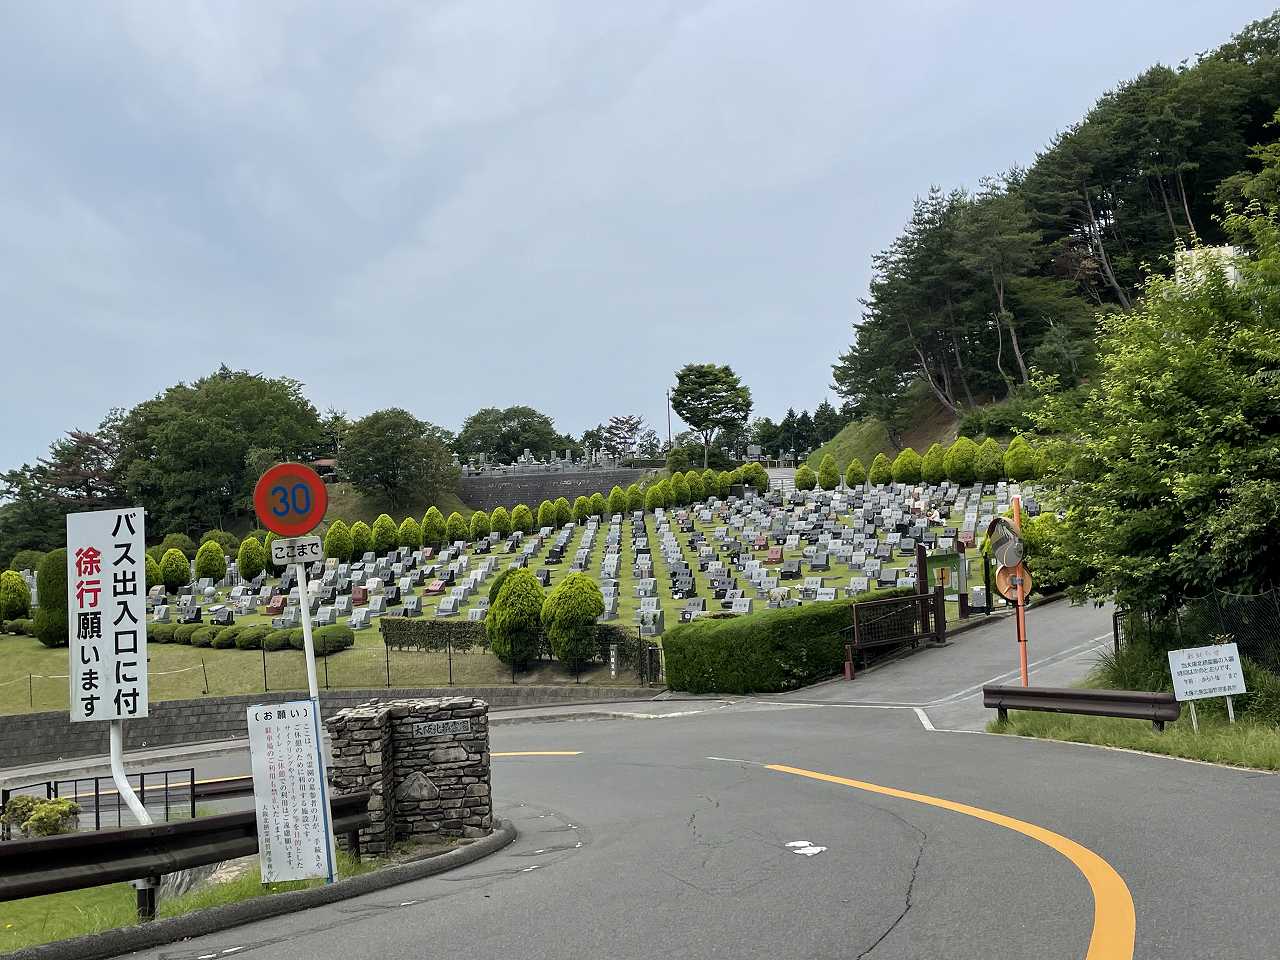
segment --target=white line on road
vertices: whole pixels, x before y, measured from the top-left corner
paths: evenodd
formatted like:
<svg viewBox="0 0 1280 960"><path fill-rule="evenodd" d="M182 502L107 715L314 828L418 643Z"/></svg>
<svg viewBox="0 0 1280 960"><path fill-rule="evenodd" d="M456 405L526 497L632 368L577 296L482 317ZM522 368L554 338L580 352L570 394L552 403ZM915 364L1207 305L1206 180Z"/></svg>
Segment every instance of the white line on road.
<svg viewBox="0 0 1280 960"><path fill-rule="evenodd" d="M934 732L935 728L924 709L919 707L913 709L920 722L926 731Z"/></svg>

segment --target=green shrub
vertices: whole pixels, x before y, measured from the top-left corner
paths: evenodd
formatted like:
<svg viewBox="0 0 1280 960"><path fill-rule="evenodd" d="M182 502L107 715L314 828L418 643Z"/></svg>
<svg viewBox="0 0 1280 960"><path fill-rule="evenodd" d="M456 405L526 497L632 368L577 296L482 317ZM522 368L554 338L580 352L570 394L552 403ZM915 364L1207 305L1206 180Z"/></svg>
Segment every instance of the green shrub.
<svg viewBox="0 0 1280 960"><path fill-rule="evenodd" d="M633 483L627 489L627 509L629 512L642 511L645 509L645 493L638 483Z"/></svg>
<svg viewBox="0 0 1280 960"><path fill-rule="evenodd" d="M830 491L835 490L840 481L840 474L834 456L825 453L820 462L817 477L818 484L823 490Z"/></svg>
<svg viewBox="0 0 1280 960"><path fill-rule="evenodd" d="M975 462L977 450L977 445L967 437L961 436L949 448L944 458L944 464L948 479L955 483L967 485L973 483L975 476Z"/></svg>
<svg viewBox="0 0 1280 960"><path fill-rule="evenodd" d="M37 571L44 554L41 550L23 549L14 554L8 569L20 572L24 570Z"/></svg>
<svg viewBox="0 0 1280 960"><path fill-rule="evenodd" d="M383 616L378 622L384 644L389 648L444 652L449 646L455 651L466 651L475 647L488 648L485 623L466 620L445 620Z"/></svg>
<svg viewBox="0 0 1280 960"><path fill-rule="evenodd" d="M399 547L415 550L423 546L423 536L421 527L416 519L412 517L406 517L401 523L397 531L397 542Z"/></svg>
<svg viewBox="0 0 1280 960"><path fill-rule="evenodd" d="M469 535L470 541L475 542L489 535L491 528L490 519L487 513L482 510L476 510L472 515L470 520Z"/></svg>
<svg viewBox="0 0 1280 960"><path fill-rule="evenodd" d="M817 477L813 470L806 464L802 464L795 472L794 483L797 490L806 491L813 490L817 484Z"/></svg>
<svg viewBox="0 0 1280 960"><path fill-rule="evenodd" d="M51 648L68 645L67 570L67 552L64 548L48 552L42 559L37 574L37 591L40 602L34 617L36 635L42 644Z"/></svg>
<svg viewBox="0 0 1280 960"><path fill-rule="evenodd" d="M194 559L198 546L190 536L182 533L171 533L164 537L160 545L162 551L166 552L172 549L180 550L188 561Z"/></svg>
<svg viewBox="0 0 1280 960"><path fill-rule="evenodd" d="M318 656L327 656L352 647L355 642L355 633L347 624L333 624L314 629L312 634L314 653ZM294 650L305 650L305 639L300 628L289 631L288 643Z"/></svg>
<svg viewBox="0 0 1280 960"><path fill-rule="evenodd" d="M497 574L492 582L488 591L488 596L490 607L495 603L502 586L509 575L512 568L508 567L503 569Z"/></svg>
<svg viewBox="0 0 1280 960"><path fill-rule="evenodd" d="M841 670L845 655L842 631L851 623L851 606L856 602L910 594L910 589L872 591L857 598L808 604L788 609L772 609L727 619L701 618L669 628L662 638L668 682L672 689L698 693L731 693L738 694L787 691L832 676Z"/></svg>
<svg viewBox="0 0 1280 960"><path fill-rule="evenodd" d="M525 567L511 570L491 607L485 622L491 649L504 663L513 663L518 668L525 666L538 655L541 644L541 612L544 599L544 591L532 572Z"/></svg>
<svg viewBox="0 0 1280 960"><path fill-rule="evenodd" d="M359 561L364 555L372 549L372 531L368 524L360 520L351 525L352 549L352 561Z"/></svg>
<svg viewBox="0 0 1280 960"><path fill-rule="evenodd" d="M887 455L881 452L873 460L869 472L869 480L874 485L878 485L891 483L893 479L892 470L892 464Z"/></svg>
<svg viewBox="0 0 1280 960"><path fill-rule="evenodd" d="M591 495L589 499L589 506L590 516L604 517L606 510L606 502L603 494L596 492Z"/></svg>
<svg viewBox="0 0 1280 960"><path fill-rule="evenodd" d="M585 522L589 515L590 504L589 499L585 496L578 496L575 499L572 509L572 518L575 522L580 524Z"/></svg>
<svg viewBox="0 0 1280 960"><path fill-rule="evenodd" d="M770 479L766 470L759 462L753 462L745 468L744 473L748 484L761 494L767 493L770 487Z"/></svg>
<svg viewBox="0 0 1280 960"><path fill-rule="evenodd" d="M663 489L661 484L653 484L646 489L645 494L645 509L650 512L654 512L655 510L666 506L665 500L663 494Z"/></svg>
<svg viewBox="0 0 1280 960"><path fill-rule="evenodd" d="M460 513L455 511L450 514L446 524L446 539L449 544L467 540L469 533L469 526L466 520Z"/></svg>
<svg viewBox="0 0 1280 960"><path fill-rule="evenodd" d="M295 629L301 634L301 628L285 628L281 629L274 629L267 633L261 644L263 649L269 652L276 652L292 648L291 636Z"/></svg>
<svg viewBox="0 0 1280 960"><path fill-rule="evenodd" d="M35 620L28 618L20 618L8 621L4 625L5 632L19 635L32 637L36 636L35 629Z"/></svg>
<svg viewBox="0 0 1280 960"><path fill-rule="evenodd" d="M698 471L690 469L685 475L685 480L689 487L690 499L691 504L703 501L706 497L705 491L701 475Z"/></svg>
<svg viewBox="0 0 1280 960"><path fill-rule="evenodd" d="M165 587L166 593L174 594L182 587L191 582L190 567L186 557L176 547L166 550L161 560L160 565L161 579Z"/></svg>
<svg viewBox="0 0 1280 960"><path fill-rule="evenodd" d="M246 536L241 542L237 556L237 566L240 576L247 580L251 580L266 569L267 557L265 546L256 536ZM161 581L164 573L161 569Z"/></svg>
<svg viewBox="0 0 1280 960"><path fill-rule="evenodd" d="M508 537L512 531L512 523L510 515L505 507L500 506L495 508L490 517L490 524L491 532L497 533L504 538Z"/></svg>
<svg viewBox="0 0 1280 960"><path fill-rule="evenodd" d="M722 499L729 497L730 488L734 482L730 471L720 471L717 476L717 482L718 496Z"/></svg>
<svg viewBox="0 0 1280 960"><path fill-rule="evenodd" d="M862 486L866 482L867 476L866 470L860 459L855 457L850 462L845 470L844 479L846 486L853 488Z"/></svg>
<svg viewBox="0 0 1280 960"><path fill-rule="evenodd" d="M532 512L528 506L524 504L518 504L512 511L511 517L512 521L513 532L517 530L526 534L531 533L534 528L534 518Z"/></svg>
<svg viewBox="0 0 1280 960"><path fill-rule="evenodd" d="M352 558L353 543L350 529L342 519L336 519L329 526L325 533L323 543L324 557L336 559L340 563L349 563Z"/></svg>
<svg viewBox="0 0 1280 960"><path fill-rule="evenodd" d="M146 555L155 560L158 564L162 558L164 552L163 548L158 545L147 548Z"/></svg>
<svg viewBox="0 0 1280 960"><path fill-rule="evenodd" d="M1010 480L1022 482L1034 479L1037 474L1037 462L1036 453L1023 436L1019 434L1013 438L1004 454L1005 469Z"/></svg>
<svg viewBox="0 0 1280 960"><path fill-rule="evenodd" d="M941 444L935 442L930 446L922 460L921 479L926 483L936 485L947 479L945 460L945 451Z"/></svg>
<svg viewBox="0 0 1280 960"><path fill-rule="evenodd" d="M446 528L446 521L440 510L434 504L426 511L422 523L422 537L424 545L437 549L441 548L445 544Z"/></svg>
<svg viewBox="0 0 1280 960"><path fill-rule="evenodd" d="M891 470L892 480L897 483L908 484L917 484L921 481L923 461L921 457L911 447L907 447L899 453L892 463Z"/></svg>
<svg viewBox="0 0 1280 960"><path fill-rule="evenodd" d="M144 568L144 573L145 585L148 590L153 586L163 586L163 581L158 560L149 553L145 555Z"/></svg>
<svg viewBox="0 0 1280 960"><path fill-rule="evenodd" d="M195 632L202 627L202 624L180 624L175 627L173 638L173 643L183 645L190 645Z"/></svg>
<svg viewBox="0 0 1280 960"><path fill-rule="evenodd" d="M555 526L562 527L573 519L572 510L568 500L564 497L558 497L553 503L555 518Z"/></svg>
<svg viewBox="0 0 1280 960"><path fill-rule="evenodd" d="M234 624L219 630L212 640L211 646L216 649L227 649L235 647L239 633L245 628L240 625Z"/></svg>
<svg viewBox="0 0 1280 960"><path fill-rule="evenodd" d="M1004 457L1000 445L993 439L988 437L978 448L974 461L974 471L975 479L984 482L996 482L1004 477Z"/></svg>
<svg viewBox="0 0 1280 960"><path fill-rule="evenodd" d="M554 657L572 669L577 670L585 663L598 655L595 626L597 618L604 612L604 600L600 589L593 577L581 572L574 572L565 577L547 594L541 609L541 623Z"/></svg>
<svg viewBox="0 0 1280 960"><path fill-rule="evenodd" d="M235 637L235 646L241 650L257 650L262 648L264 638L273 631L269 625L258 624L243 627Z"/></svg>
<svg viewBox="0 0 1280 960"><path fill-rule="evenodd" d="M147 625L147 637L149 643L158 643L165 644L173 642L175 629L177 625L172 623L152 623Z"/></svg>
<svg viewBox="0 0 1280 960"><path fill-rule="evenodd" d="M75 832L81 807L76 803L67 799L54 798L50 799L41 798L13 797L5 807L4 819L12 824L10 808L15 806L15 801L31 800L29 807L23 811L27 815L16 824L24 837L46 837ZM18 814L16 809L12 815L15 820Z"/></svg>
<svg viewBox="0 0 1280 960"><path fill-rule="evenodd" d="M214 639L222 630L221 626L209 625L205 625L192 632L190 639L190 646L206 648L212 647Z"/></svg>
<svg viewBox="0 0 1280 960"><path fill-rule="evenodd" d="M667 468L672 475L685 472L690 469L690 464L687 452L682 448L677 446L673 446L667 456Z"/></svg>
<svg viewBox="0 0 1280 960"><path fill-rule="evenodd" d="M0 620L13 620L27 617L30 612L30 592L26 582L18 572L10 570L0 572Z"/></svg>
<svg viewBox="0 0 1280 960"><path fill-rule="evenodd" d="M555 528L555 507L551 500L543 500L539 507L537 517L537 524L539 529L551 527Z"/></svg>
<svg viewBox="0 0 1280 960"><path fill-rule="evenodd" d="M610 492L608 499L608 511L610 515L621 514L625 513L627 508L627 495L623 489L619 486L615 485Z"/></svg>
<svg viewBox="0 0 1280 960"><path fill-rule="evenodd" d="M200 541L200 545L209 542L217 542L227 556L235 554L240 544L240 539L230 532L218 529L211 529L203 534Z"/></svg>
<svg viewBox="0 0 1280 960"><path fill-rule="evenodd" d="M720 497L720 488L719 473L714 469L709 467L703 470L701 474L704 494L705 497Z"/></svg>
<svg viewBox="0 0 1280 960"><path fill-rule="evenodd" d="M195 576L196 580L207 578L212 579L215 584L221 581L226 576L227 564L223 549L220 543L216 541L209 541L202 544L198 549L195 560Z"/></svg>
<svg viewBox="0 0 1280 960"><path fill-rule="evenodd" d="M398 545L398 527L389 515L384 513L379 515L375 520L371 528L370 549L381 556L395 549Z"/></svg>
<svg viewBox="0 0 1280 960"><path fill-rule="evenodd" d="M671 493L671 501L674 506L684 506L689 504L691 495L688 483L683 474L677 473L668 481Z"/></svg>

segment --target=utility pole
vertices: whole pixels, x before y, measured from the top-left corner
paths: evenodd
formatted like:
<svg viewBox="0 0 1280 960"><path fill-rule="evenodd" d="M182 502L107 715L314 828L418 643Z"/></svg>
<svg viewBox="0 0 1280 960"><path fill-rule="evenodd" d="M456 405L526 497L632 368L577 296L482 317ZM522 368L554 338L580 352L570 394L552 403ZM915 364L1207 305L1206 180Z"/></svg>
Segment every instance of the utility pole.
<svg viewBox="0 0 1280 960"><path fill-rule="evenodd" d="M669 452L672 447L671 407L671 391L668 387L666 391L667 407L668 444L667 448Z"/></svg>

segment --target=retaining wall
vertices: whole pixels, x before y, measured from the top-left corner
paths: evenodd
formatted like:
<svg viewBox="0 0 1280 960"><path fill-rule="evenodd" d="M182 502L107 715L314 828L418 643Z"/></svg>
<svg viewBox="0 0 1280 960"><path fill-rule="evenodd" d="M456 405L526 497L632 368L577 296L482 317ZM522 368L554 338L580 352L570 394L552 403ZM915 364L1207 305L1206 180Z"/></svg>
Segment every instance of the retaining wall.
<svg viewBox="0 0 1280 960"><path fill-rule="evenodd" d="M459 494L462 501L472 508L490 511L500 505L509 509L520 503L526 504L536 513L538 505L544 500L552 500L563 496L572 503L577 496L589 496L597 491L607 496L614 485L624 488L648 475L651 470L640 468L620 468L611 470L598 470L562 473L538 473L501 476L480 476L462 477L459 482Z"/></svg>

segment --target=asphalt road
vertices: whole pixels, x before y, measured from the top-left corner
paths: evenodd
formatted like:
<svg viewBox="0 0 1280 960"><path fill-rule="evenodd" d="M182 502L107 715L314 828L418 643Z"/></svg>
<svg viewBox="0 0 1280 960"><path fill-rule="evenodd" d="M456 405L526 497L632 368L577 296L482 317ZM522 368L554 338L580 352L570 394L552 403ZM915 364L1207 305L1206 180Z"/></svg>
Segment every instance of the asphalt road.
<svg viewBox="0 0 1280 960"><path fill-rule="evenodd" d="M428 957L507 958L873 958L1163 960L1271 958L1280 954L1273 891L1280 846L1273 833L1277 780L1264 775L1082 746L927 730L912 707L855 706L850 690L867 697L879 671L881 693L905 698L912 673L951 647L789 699L653 703L629 712L660 716L521 724L494 728L493 751L581 751L574 757L494 757L493 780L498 811L518 825L521 838L504 852L444 876L139 955L170 960L249 956L286 960L392 960ZM963 690L982 661L980 636L970 666L919 687L919 703ZM1071 608L1056 604L1037 613L1042 646L1053 631L1060 654L1075 647L1066 621ZM822 850L796 853L800 840ZM1136 916L1136 944L1125 923ZM1047 626L1054 608L1061 630ZM821 780L803 770L848 781Z"/></svg>

